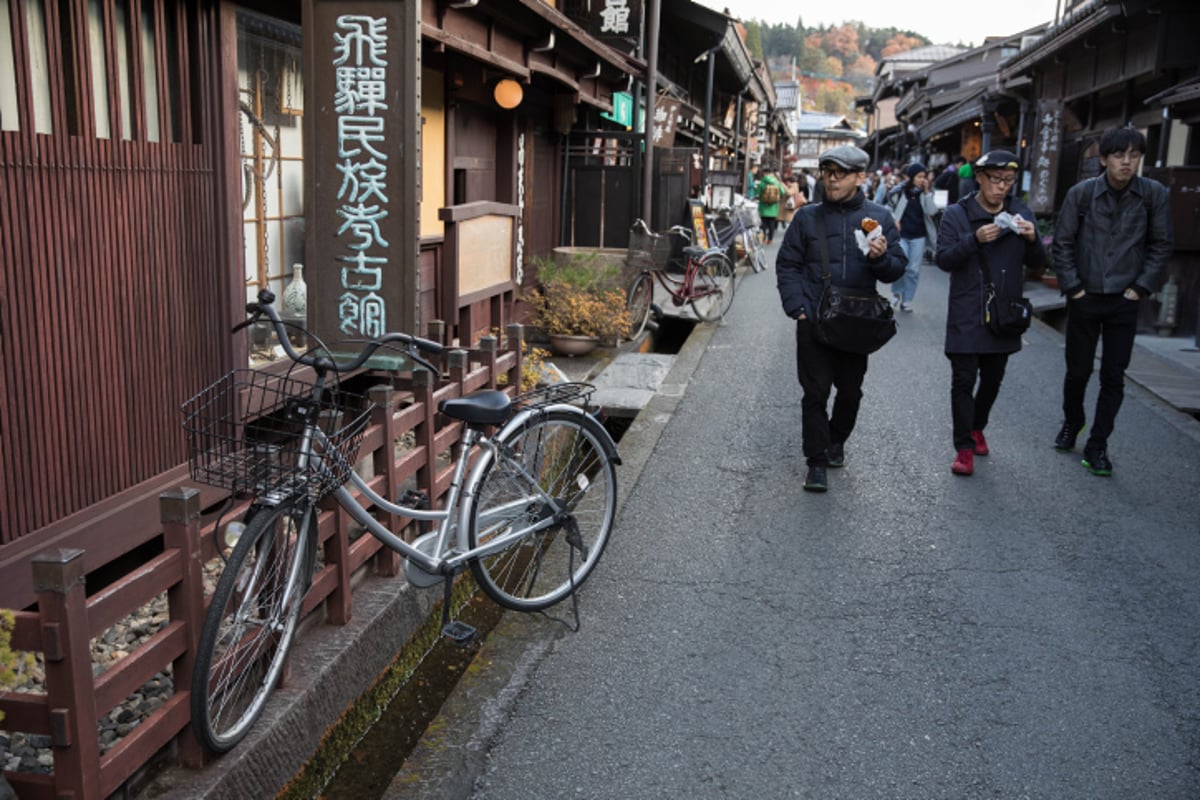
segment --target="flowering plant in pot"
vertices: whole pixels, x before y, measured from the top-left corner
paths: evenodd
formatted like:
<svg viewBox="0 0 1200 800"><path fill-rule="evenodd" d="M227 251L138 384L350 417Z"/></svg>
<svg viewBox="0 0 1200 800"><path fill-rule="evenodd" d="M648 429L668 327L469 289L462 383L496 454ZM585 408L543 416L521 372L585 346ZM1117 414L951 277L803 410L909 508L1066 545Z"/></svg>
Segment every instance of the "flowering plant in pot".
<svg viewBox="0 0 1200 800"><path fill-rule="evenodd" d="M525 297L532 311L532 322L549 338L556 349L568 346L564 337L590 339L592 348L602 341L614 342L631 327L624 292L619 289L620 269L614 265L606 265L585 256L574 256L564 261L541 258L534 259L539 279L539 286Z"/></svg>

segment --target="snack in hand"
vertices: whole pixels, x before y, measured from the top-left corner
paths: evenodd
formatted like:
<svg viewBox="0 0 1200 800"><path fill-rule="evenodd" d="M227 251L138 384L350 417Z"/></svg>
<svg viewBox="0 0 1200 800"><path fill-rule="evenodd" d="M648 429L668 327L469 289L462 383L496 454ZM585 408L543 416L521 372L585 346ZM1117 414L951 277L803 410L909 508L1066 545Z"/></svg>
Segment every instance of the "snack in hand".
<svg viewBox="0 0 1200 800"><path fill-rule="evenodd" d="M879 227L879 222L866 216L861 223L861 227L864 232L869 233Z"/></svg>

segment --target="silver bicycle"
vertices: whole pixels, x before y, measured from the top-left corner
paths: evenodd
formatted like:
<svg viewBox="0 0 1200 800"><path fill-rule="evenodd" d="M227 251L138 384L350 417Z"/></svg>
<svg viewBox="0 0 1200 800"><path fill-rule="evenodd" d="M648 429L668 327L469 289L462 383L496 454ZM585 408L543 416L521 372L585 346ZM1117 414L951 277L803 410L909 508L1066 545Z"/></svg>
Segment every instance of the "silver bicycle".
<svg viewBox="0 0 1200 800"><path fill-rule="evenodd" d="M369 403L338 388L336 376L358 369L381 347L400 348L417 368L440 372L425 356L443 352L439 343L396 332L366 343L358 355L343 363L320 351L296 352L279 315L271 292L262 290L242 327L264 319L272 325L285 352L294 362L311 367L316 379L312 383L251 370L236 370L183 404L192 478L255 497L243 519L225 526L219 537L227 561L211 599L201 633L191 688L192 725L200 742L214 754L231 750L254 725L280 675L298 624L302 602L312 580L317 550L316 501L329 494L367 531L404 558L407 581L422 588L444 582L443 634L462 642L473 637L473 628L448 618L452 578L469 568L485 593L501 606L522 611L539 611L573 595L594 569L608 541L615 513L617 448L608 432L587 407L592 386L577 383L555 386L511 398L502 391L486 390L439 402L439 412L465 424L443 509L432 509L417 495L396 504L379 495L352 469L370 414ZM410 544L392 533L356 498L356 491L377 511L437 525Z"/></svg>

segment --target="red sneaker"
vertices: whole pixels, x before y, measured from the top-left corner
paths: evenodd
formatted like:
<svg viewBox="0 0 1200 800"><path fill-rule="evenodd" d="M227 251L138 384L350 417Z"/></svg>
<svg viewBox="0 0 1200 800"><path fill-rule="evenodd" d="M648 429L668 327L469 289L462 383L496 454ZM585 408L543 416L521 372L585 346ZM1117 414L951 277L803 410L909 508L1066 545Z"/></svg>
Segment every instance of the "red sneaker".
<svg viewBox="0 0 1200 800"><path fill-rule="evenodd" d="M956 458L952 465L952 472L958 475L969 476L973 474L973 468L974 452L969 449L963 449L958 451Z"/></svg>
<svg viewBox="0 0 1200 800"><path fill-rule="evenodd" d="M974 455L979 456L988 456L990 451L982 430L973 430L970 435L974 441Z"/></svg>

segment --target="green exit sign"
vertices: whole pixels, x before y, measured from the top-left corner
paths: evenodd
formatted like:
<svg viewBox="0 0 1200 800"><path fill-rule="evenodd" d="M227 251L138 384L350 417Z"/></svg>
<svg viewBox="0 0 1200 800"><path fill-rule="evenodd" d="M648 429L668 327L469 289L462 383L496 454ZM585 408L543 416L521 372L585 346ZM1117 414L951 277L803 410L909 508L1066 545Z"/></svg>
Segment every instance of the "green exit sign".
<svg viewBox="0 0 1200 800"><path fill-rule="evenodd" d="M631 94L624 92L615 92L612 97L613 101L613 113L601 112L600 116L605 119L611 120L627 128L632 127L633 115L633 98Z"/></svg>

